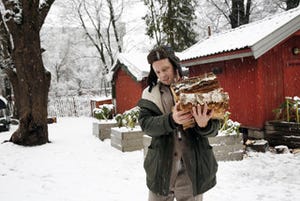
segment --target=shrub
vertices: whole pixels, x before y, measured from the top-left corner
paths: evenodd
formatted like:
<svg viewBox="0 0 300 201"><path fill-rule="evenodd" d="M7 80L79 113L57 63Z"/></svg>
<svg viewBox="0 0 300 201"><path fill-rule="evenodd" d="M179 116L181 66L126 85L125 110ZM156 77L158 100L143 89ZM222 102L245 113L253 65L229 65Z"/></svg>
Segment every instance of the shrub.
<svg viewBox="0 0 300 201"><path fill-rule="evenodd" d="M102 104L104 105L100 105L99 108L95 108L93 111L93 116L97 119L101 120L105 120L112 119L113 117L113 111L114 107L113 104Z"/></svg>
<svg viewBox="0 0 300 201"><path fill-rule="evenodd" d="M300 112L300 98L296 96L294 97L285 97L285 99L283 103L277 108L272 111L275 113L275 119L289 122L295 122L300 123L300 118L299 120Z"/></svg>
<svg viewBox="0 0 300 201"><path fill-rule="evenodd" d="M134 128L137 123L138 123L139 109L138 107L135 107L130 110L126 111L122 114L117 114L115 117L116 122L117 120L117 126L120 127L124 127Z"/></svg>
<svg viewBox="0 0 300 201"><path fill-rule="evenodd" d="M227 111L226 111L223 122L222 121L221 127L219 131L221 133L227 135L234 134L238 135L240 134L239 130L240 126L240 123L232 121L229 117L231 113Z"/></svg>
<svg viewBox="0 0 300 201"><path fill-rule="evenodd" d="M117 123L117 125L119 128L125 126L125 122L126 123L124 119L123 114L117 114L115 117L115 119Z"/></svg>

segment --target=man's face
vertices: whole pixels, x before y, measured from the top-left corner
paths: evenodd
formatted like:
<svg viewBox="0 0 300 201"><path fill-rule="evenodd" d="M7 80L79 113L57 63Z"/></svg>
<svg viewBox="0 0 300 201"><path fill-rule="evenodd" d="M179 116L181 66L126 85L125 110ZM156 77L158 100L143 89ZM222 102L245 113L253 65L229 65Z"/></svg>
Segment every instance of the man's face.
<svg viewBox="0 0 300 201"><path fill-rule="evenodd" d="M154 71L155 72L157 76L160 81L161 82L166 85L170 85L171 83L175 82L176 77L177 79L177 74L175 74L173 67L171 63L168 58L164 58L166 59L163 59L153 62L152 66Z"/></svg>

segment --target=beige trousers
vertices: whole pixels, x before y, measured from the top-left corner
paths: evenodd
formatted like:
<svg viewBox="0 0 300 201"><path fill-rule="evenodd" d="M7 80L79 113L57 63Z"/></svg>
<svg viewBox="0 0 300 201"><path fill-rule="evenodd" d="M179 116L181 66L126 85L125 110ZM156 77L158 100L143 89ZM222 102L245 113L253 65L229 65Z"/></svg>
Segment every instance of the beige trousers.
<svg viewBox="0 0 300 201"><path fill-rule="evenodd" d="M195 197L193 196L192 185L192 184L184 168L179 171L175 181L173 185L171 186L169 195L167 196L161 196L156 194L151 191L149 191L149 196L148 201L174 201L175 198L176 200L177 201L202 201L203 197L202 194L198 195Z"/></svg>

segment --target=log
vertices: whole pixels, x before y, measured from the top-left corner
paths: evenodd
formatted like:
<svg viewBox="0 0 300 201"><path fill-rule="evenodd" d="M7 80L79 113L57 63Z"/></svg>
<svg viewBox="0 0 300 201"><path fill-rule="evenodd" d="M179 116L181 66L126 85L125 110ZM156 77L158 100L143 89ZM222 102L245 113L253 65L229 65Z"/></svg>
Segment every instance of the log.
<svg viewBox="0 0 300 201"><path fill-rule="evenodd" d="M270 146L285 145L289 147L290 148L300 148L300 124L298 123L293 122L275 121L269 121L265 123L265 139L269 142Z"/></svg>
<svg viewBox="0 0 300 201"><path fill-rule="evenodd" d="M212 118L215 119L223 119L226 111L227 111L229 104L229 97L228 93L223 91L223 90L220 86L216 76L212 72L207 74L201 75L196 77L192 77L172 84L171 86L171 90L173 94L174 102L180 102L179 109L185 111L191 111L193 107L199 104L202 106L207 103L209 111L214 110ZM186 129L195 125L194 119L192 121L182 126Z"/></svg>

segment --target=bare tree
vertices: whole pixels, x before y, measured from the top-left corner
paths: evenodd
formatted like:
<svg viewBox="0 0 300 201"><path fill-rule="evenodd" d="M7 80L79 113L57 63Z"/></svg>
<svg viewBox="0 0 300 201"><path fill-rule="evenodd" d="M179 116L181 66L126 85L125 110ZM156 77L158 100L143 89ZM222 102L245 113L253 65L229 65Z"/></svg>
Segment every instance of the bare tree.
<svg viewBox="0 0 300 201"><path fill-rule="evenodd" d="M18 128L12 135L9 141L22 145L39 145L49 142L48 136L47 115L48 94L50 85L51 75L44 67L41 54L42 50L40 44L40 30L49 11L51 6L55 0L44 0L42 4L37 0L23 0L17 1L5 0L1 0L0 22L1 66L8 76L13 88L16 105L18 109L20 123Z"/></svg>
<svg viewBox="0 0 300 201"><path fill-rule="evenodd" d="M110 24L112 24L113 30L114 35L116 43L117 43L118 52L122 52L122 48L120 38L120 34L118 33L118 29L116 25L116 24L122 13L123 9L123 4L121 7L121 11L119 15L117 16L116 17L114 7L112 1L113 0L107 0L107 2L109 10L109 15L110 19L109 20L108 32L107 34L109 38L110 32L109 33L110 28Z"/></svg>
<svg viewBox="0 0 300 201"><path fill-rule="evenodd" d="M56 62L54 65L54 71L57 84L59 81L60 83L60 79L62 75L64 68L65 66L66 68L67 61L69 57L70 51L70 41L68 40L66 45L64 49L60 51L61 57L61 59L57 61Z"/></svg>
<svg viewBox="0 0 300 201"><path fill-rule="evenodd" d="M157 45L161 45L162 41L162 28L161 17L159 16L162 16L162 9L156 9L159 5L154 6L156 5L154 4L159 4L154 0L144 0L144 4L148 7L148 13L141 19L144 19L146 24L148 25L146 29L146 34L150 36L150 38L155 38L156 43Z"/></svg>
<svg viewBox="0 0 300 201"><path fill-rule="evenodd" d="M235 28L240 26L244 24L248 24L249 22L250 17L252 0L247 0L246 3L247 4L244 4L244 0L225 0L224 3L217 2L214 0L208 0L208 2L209 2L213 5L221 12L231 25L232 28ZM220 5L223 4L222 6ZM225 5L225 9L224 7Z"/></svg>
<svg viewBox="0 0 300 201"><path fill-rule="evenodd" d="M99 57L103 66L101 70L102 74L101 85L105 90L105 95L108 95L108 83L105 75L109 72L109 68L114 64L116 54L122 52L121 35L121 31L117 24L117 23L120 18L123 11L123 0L121 1L120 5L116 9L114 4L112 4L117 2L110 0L100 1L73 0L73 2L77 7L77 11L80 22L82 26L87 37L91 42L96 49L99 55Z"/></svg>

